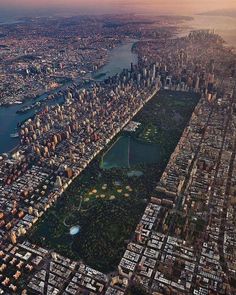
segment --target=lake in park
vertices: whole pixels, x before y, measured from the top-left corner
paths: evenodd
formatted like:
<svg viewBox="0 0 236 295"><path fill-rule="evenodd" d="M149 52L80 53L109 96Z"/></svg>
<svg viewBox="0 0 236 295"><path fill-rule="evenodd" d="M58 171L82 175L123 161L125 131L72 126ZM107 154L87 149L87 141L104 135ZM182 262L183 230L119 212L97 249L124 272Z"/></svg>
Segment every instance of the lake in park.
<svg viewBox="0 0 236 295"><path fill-rule="evenodd" d="M158 163L160 159L160 149L157 144L153 144L145 143L127 135L122 135L103 156L101 161L101 165L100 165L102 169L121 168L129 168L141 164L147 164Z"/></svg>

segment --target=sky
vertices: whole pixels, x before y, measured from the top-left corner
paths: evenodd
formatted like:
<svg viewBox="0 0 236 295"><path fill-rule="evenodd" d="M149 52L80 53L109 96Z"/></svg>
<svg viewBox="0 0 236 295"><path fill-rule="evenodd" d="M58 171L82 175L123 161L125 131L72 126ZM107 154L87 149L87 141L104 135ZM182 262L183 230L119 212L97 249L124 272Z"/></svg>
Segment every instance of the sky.
<svg viewBox="0 0 236 295"><path fill-rule="evenodd" d="M98 14L103 13L112 13L116 12L119 13L130 12L160 14L173 14L190 15L208 11L222 9L227 10L236 9L236 0L141 0L71 0L0 0L0 7L13 7L17 10L24 9L27 7L34 8L38 7L45 8L53 7L72 8L76 7L79 12L84 13Z"/></svg>

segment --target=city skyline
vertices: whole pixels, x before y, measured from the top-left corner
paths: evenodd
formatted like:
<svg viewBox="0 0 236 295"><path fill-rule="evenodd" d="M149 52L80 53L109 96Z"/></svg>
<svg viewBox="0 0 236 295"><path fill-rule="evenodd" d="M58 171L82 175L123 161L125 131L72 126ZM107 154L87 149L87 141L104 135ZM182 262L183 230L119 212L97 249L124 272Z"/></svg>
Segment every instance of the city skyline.
<svg viewBox="0 0 236 295"><path fill-rule="evenodd" d="M199 1L187 0L66 0L0 0L0 258L0 295L154 295L159 294L236 295L236 57L236 0L225 0L223 4L218 0Z"/></svg>

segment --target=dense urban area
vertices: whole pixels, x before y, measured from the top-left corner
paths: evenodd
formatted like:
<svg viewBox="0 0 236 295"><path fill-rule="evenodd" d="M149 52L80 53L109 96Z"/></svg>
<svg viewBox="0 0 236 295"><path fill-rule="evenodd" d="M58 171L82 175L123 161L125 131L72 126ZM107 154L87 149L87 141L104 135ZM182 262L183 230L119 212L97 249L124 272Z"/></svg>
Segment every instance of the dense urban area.
<svg viewBox="0 0 236 295"><path fill-rule="evenodd" d="M84 294L129 295L148 294L192 294L196 295L225 294L236 295L236 153L236 56L232 49L226 46L223 39L213 31L205 30L193 31L185 37L178 37L178 25L187 18L173 17L146 18L129 15L119 16L33 18L14 24L0 26L0 66L1 80L0 105L7 107L45 94L45 102L63 95L63 102L50 105L45 104L30 118L20 123L17 130L19 145L11 152L0 155L0 294L58 294L69 295ZM116 75L97 81L95 72L107 63L110 50L125 42L135 40L132 50L138 57L138 62Z"/></svg>

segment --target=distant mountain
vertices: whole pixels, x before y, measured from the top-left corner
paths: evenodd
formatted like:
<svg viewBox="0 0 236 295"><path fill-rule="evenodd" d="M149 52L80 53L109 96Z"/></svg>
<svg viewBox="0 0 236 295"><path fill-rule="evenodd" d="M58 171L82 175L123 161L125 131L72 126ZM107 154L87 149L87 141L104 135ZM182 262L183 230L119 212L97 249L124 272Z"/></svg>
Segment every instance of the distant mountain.
<svg viewBox="0 0 236 295"><path fill-rule="evenodd" d="M199 15L203 15L216 16L226 16L236 18L236 10L232 9L234 10L217 10L201 13L197 14Z"/></svg>

